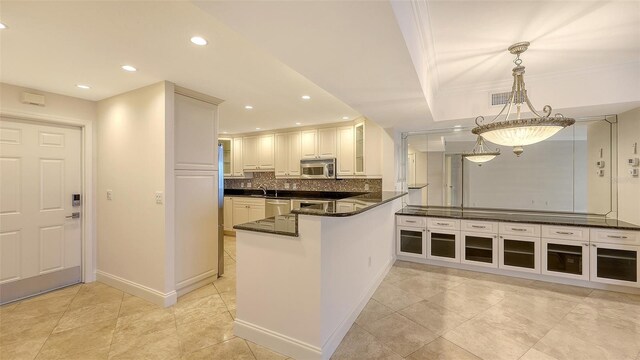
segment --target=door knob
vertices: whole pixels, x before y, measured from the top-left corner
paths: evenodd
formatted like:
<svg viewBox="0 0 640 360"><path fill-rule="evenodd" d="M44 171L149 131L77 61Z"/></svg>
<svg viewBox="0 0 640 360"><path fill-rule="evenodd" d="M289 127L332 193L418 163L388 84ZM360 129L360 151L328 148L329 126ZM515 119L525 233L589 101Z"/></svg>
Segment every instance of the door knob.
<svg viewBox="0 0 640 360"><path fill-rule="evenodd" d="M70 215L65 217L65 218L70 219L76 219L80 218L80 212L74 212Z"/></svg>

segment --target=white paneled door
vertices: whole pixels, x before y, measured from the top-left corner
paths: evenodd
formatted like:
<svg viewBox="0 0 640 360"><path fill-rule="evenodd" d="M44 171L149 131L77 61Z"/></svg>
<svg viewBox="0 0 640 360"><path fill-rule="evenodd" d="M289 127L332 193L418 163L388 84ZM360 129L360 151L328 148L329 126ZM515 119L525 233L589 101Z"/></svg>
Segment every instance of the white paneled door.
<svg viewBox="0 0 640 360"><path fill-rule="evenodd" d="M0 302L6 302L81 281L81 204L73 204L73 194L81 195L81 129L73 127L59 127L23 122L2 118L0 124Z"/></svg>

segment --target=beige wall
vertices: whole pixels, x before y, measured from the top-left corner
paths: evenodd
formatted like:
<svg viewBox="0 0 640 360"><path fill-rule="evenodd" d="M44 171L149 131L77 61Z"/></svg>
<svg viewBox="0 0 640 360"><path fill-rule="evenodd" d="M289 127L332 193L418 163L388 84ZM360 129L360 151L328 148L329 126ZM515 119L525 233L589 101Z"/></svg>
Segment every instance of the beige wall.
<svg viewBox="0 0 640 360"><path fill-rule="evenodd" d="M618 115L618 121L618 192L618 218L620 220L640 225L640 177L632 177L628 172L631 167L627 163L627 158L640 157L640 108L637 108ZM638 144L636 154L633 154L633 144Z"/></svg>
<svg viewBox="0 0 640 360"><path fill-rule="evenodd" d="M98 179L97 192L98 214L98 278L102 275L151 289L163 294L173 291L173 268L167 269L168 259L173 253L173 248L168 246L165 234L165 205L155 204L155 191L165 192L165 135L166 91L167 83L162 82L103 100L98 103ZM106 194L107 189L113 190L113 200L107 200Z"/></svg>

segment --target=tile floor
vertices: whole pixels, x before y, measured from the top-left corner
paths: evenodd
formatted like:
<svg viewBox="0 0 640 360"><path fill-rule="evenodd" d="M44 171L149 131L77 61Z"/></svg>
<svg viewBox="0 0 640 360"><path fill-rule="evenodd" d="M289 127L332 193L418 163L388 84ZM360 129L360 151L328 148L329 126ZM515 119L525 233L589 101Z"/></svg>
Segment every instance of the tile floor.
<svg viewBox="0 0 640 360"><path fill-rule="evenodd" d="M623 359L640 360L640 296L629 295L403 262L397 262L360 315L334 354L332 359L520 359L524 360L573 359ZM232 322L235 315L235 238L225 238L226 275L213 283L180 298L175 306L164 309L100 283L79 285L0 307L0 359L258 359L284 359L288 358L233 335Z"/></svg>

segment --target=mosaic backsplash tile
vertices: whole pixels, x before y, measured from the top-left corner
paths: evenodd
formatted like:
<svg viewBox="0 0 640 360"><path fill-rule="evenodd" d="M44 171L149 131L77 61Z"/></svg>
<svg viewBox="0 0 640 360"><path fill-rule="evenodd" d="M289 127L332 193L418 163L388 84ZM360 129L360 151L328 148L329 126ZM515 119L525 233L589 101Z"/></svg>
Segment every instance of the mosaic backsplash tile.
<svg viewBox="0 0 640 360"><path fill-rule="evenodd" d="M276 179L275 172L255 172L252 179L225 179L224 182L225 189L238 189L257 188L264 185L268 190L278 189L279 190L320 191L353 192L380 192L382 189L382 179L348 179L330 180L308 179ZM365 190L365 184L368 184L369 189ZM289 183L289 188L284 187ZM247 183L251 184L250 188Z"/></svg>

